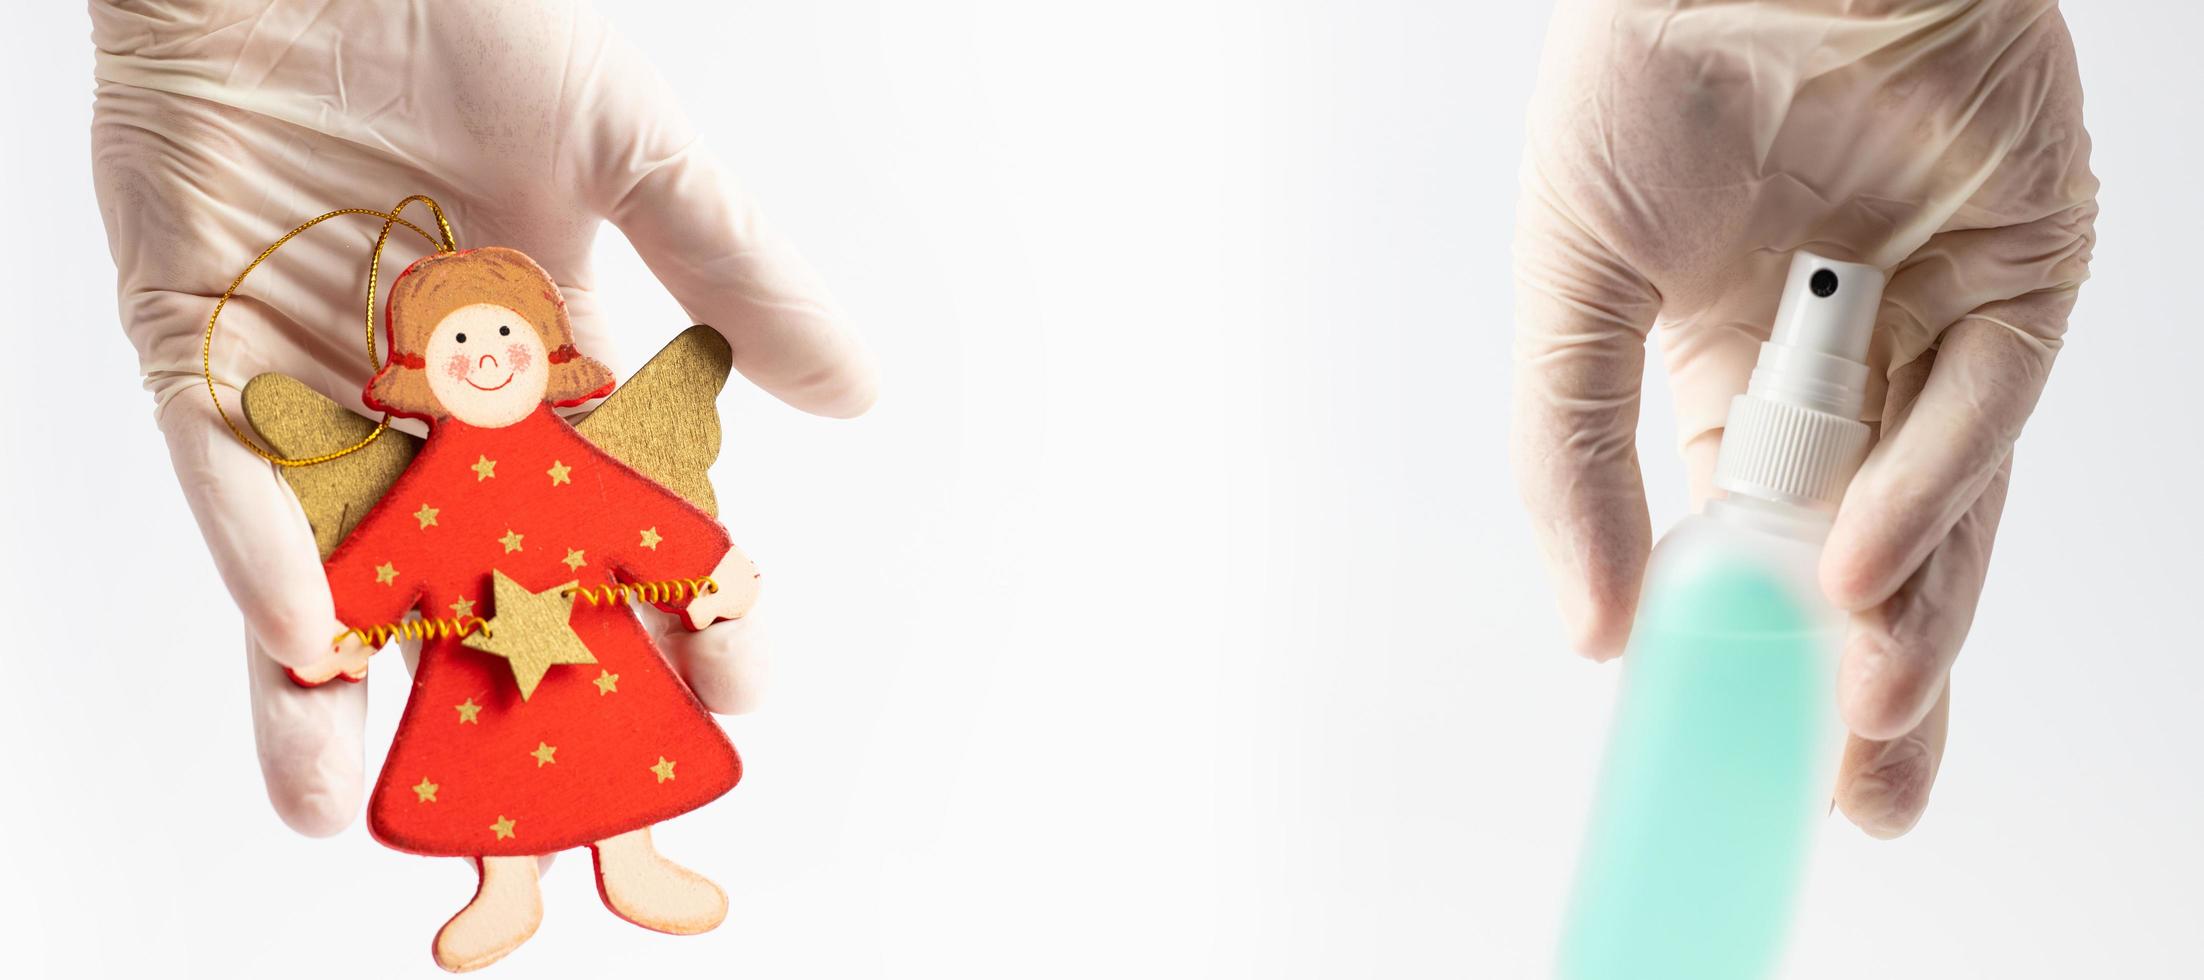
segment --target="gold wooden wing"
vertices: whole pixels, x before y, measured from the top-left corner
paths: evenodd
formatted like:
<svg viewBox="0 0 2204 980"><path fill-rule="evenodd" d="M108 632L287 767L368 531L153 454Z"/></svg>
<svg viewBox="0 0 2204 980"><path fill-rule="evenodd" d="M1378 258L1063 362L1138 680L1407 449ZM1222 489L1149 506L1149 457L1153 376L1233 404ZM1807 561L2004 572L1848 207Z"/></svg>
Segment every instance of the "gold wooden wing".
<svg viewBox="0 0 2204 980"><path fill-rule="evenodd" d="M715 517L718 511L707 471L718 455L722 432L715 405L732 367L731 348L715 330L701 325L686 329L592 411L568 420L596 446ZM401 475L420 449L423 440L391 429L365 448L329 462L280 469L305 510L324 561ZM261 439L281 457L299 458L332 452L361 440L375 425L294 379L272 372L255 377L242 392L243 413Z"/></svg>

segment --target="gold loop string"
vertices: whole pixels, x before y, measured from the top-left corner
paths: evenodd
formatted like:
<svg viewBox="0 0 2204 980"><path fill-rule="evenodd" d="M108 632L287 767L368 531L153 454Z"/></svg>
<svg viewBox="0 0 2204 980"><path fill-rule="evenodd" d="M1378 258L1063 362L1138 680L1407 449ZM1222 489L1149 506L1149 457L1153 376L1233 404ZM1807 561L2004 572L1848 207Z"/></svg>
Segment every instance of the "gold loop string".
<svg viewBox="0 0 2204 980"><path fill-rule="evenodd" d="M410 203L421 202L431 211L441 235L441 242L431 242L439 254L456 251L455 239L450 226L440 206L431 198L418 194L407 197L391 208L381 228L371 253L365 298L366 344L371 371L381 369L375 341L375 300L378 293L379 259L391 231L395 225L405 225L420 234L420 229L398 216Z"/></svg>
<svg viewBox="0 0 2204 980"><path fill-rule="evenodd" d="M374 311L378 285L380 257L393 226L408 228L430 244L438 254L456 251L456 239L440 205L425 195L410 195L386 212L367 208L347 208L330 211L301 223L264 248L231 282L218 300L208 320L202 343L202 373L205 387L223 423L243 445L262 458L281 467L298 467L330 461L363 449L381 436L391 425L387 413L365 437L350 446L329 453L297 459L283 458L261 447L244 433L222 405L211 371L211 347L220 315L249 275L282 246L315 225L344 215L361 215L382 218L384 222L370 256L365 307L365 335L371 371L382 367L376 352ZM421 202L432 212L439 234L434 236L420 226L400 216L409 203Z"/></svg>

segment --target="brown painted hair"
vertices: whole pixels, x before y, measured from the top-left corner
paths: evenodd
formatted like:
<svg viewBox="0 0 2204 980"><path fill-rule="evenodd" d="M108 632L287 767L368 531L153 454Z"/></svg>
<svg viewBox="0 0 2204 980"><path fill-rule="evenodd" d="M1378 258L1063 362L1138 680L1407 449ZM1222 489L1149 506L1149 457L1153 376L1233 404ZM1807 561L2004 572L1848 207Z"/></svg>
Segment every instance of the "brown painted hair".
<svg viewBox="0 0 2204 980"><path fill-rule="evenodd" d="M509 248L487 247L428 256L410 265L394 283L385 318L389 352L385 366L372 378L364 397L369 407L396 415L434 421L448 415L428 384L422 352L435 327L450 313L476 303L491 303L515 310L535 328L549 353L549 383L544 399L556 406L572 406L609 393L615 380L603 364L580 354L573 345L572 326L555 283L529 256Z"/></svg>

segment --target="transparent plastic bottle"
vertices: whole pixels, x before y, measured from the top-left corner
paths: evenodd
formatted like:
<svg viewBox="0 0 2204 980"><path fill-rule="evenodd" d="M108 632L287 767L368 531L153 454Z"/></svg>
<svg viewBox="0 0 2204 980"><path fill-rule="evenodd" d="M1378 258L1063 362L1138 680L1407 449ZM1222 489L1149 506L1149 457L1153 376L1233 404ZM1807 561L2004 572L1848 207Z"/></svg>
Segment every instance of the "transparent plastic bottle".
<svg viewBox="0 0 2204 980"><path fill-rule="evenodd" d="M1843 731L1835 716L1834 684L1843 618L1819 591L1816 566L1835 506L1866 448L1867 430L1858 420L1867 376L1865 355L1883 280L1878 269L1797 253L1774 325L1747 391L1732 404L1715 482L1729 495L1676 525L1655 548L1625 658L1622 687L1563 936L1559 974L1567 980L1760 980L1778 969L1816 825L1825 818Z"/></svg>

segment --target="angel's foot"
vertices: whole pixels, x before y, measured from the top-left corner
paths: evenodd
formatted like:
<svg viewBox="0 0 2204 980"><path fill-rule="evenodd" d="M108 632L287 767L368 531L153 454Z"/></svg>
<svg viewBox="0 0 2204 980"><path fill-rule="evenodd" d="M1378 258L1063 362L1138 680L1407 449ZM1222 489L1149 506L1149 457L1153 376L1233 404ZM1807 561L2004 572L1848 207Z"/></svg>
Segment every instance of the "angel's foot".
<svg viewBox="0 0 2204 980"><path fill-rule="evenodd" d="M672 862L655 852L647 827L592 844L600 893L608 908L623 919L656 931L685 935L713 930L725 917L728 903L724 893L713 883L697 873Z"/></svg>
<svg viewBox="0 0 2204 980"><path fill-rule="evenodd" d="M442 927L431 946L437 963L448 972L465 972L488 966L520 946L535 932L542 918L542 904L538 886L539 868L537 858L528 856L482 857L477 862L481 880L473 900Z"/></svg>

